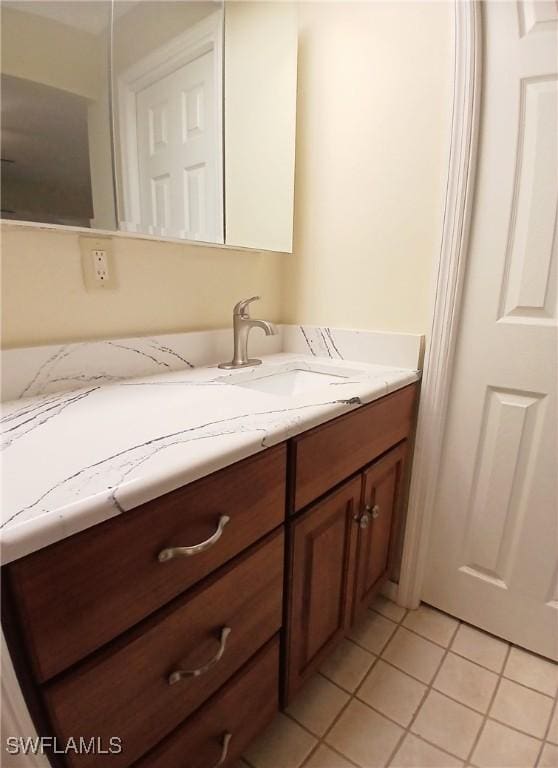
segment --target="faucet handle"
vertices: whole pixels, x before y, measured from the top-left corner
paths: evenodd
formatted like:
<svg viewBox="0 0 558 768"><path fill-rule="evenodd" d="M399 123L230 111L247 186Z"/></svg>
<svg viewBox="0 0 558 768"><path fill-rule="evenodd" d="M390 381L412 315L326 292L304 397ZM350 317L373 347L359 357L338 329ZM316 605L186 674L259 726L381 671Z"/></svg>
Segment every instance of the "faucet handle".
<svg viewBox="0 0 558 768"><path fill-rule="evenodd" d="M247 309L249 304L255 301L260 300L261 296L255 296L248 299L242 300L235 305L233 312L234 315L238 315L244 317L249 317L249 313Z"/></svg>

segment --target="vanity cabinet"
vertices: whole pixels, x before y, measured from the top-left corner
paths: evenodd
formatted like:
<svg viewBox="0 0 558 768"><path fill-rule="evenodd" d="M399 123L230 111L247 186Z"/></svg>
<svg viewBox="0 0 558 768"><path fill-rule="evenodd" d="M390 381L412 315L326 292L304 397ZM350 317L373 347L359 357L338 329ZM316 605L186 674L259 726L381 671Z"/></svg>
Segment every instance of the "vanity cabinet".
<svg viewBox="0 0 558 768"><path fill-rule="evenodd" d="M358 515L361 493L361 478L355 478L342 486L312 507L290 525L290 543L287 560L290 583L286 635L286 686L288 699L316 669L332 647L343 637L348 627L347 595L350 589L351 565L354 560L354 517Z"/></svg>
<svg viewBox="0 0 558 768"><path fill-rule="evenodd" d="M393 556L400 522L400 514L407 443L404 441L366 469L362 476L362 502L359 516L356 522L358 531L354 569L355 573L351 607L351 623L355 622L368 607L383 581L388 575L390 562Z"/></svg>
<svg viewBox="0 0 558 768"><path fill-rule="evenodd" d="M183 725L176 729L169 737L134 764L133 768L177 768L184 765L190 768L214 768L239 759L249 744L271 720L278 710L279 676L279 639L278 634L238 673L213 697Z"/></svg>
<svg viewBox="0 0 558 768"><path fill-rule="evenodd" d="M279 631L282 623L283 533L279 531L195 590L174 602L147 622L128 634L124 639L47 686L44 691L45 703L56 732L63 741L78 734L88 739L100 736L106 744L112 735L118 734L125 748L119 755L72 755L67 759L70 767L104 766L123 768L142 755L171 731L217 690L272 637Z"/></svg>
<svg viewBox="0 0 558 768"><path fill-rule="evenodd" d="M325 657L368 607L387 576L390 553L395 541L394 532L400 506L404 461L408 444L403 441L369 467L309 508L290 525L290 543L287 562L292 586L288 595L286 639L286 672L284 684L284 702L288 703L304 682L319 666Z"/></svg>
<svg viewBox="0 0 558 768"><path fill-rule="evenodd" d="M416 385L410 385L371 403L295 437L290 442L291 493L290 513L295 514L324 493L356 472L408 436L411 431L415 415Z"/></svg>
<svg viewBox="0 0 558 768"><path fill-rule="evenodd" d="M14 595L14 603L35 679L43 683L103 645L179 595L284 522L286 450L283 444L256 455L32 554L9 565L6 572ZM173 546L195 546L213 538L213 542L192 556L179 556L160 562L159 555ZM228 518L216 541L224 517Z"/></svg>
<svg viewBox="0 0 558 768"><path fill-rule="evenodd" d="M368 605L388 574L401 520L407 446L414 422L417 386L413 384L271 448L3 567L2 624L20 682L39 732L65 743L69 739L96 739L106 748L112 736L122 739L122 751L104 755L90 751L50 757L53 766L64 768L174 768L182 764L195 768L230 765L317 668Z"/></svg>

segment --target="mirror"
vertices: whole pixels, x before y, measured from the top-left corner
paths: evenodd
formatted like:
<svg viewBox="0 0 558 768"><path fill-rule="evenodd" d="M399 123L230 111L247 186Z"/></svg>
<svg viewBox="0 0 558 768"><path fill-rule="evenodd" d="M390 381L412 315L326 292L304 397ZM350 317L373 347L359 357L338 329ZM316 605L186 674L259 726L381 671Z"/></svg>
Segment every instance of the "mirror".
<svg viewBox="0 0 558 768"><path fill-rule="evenodd" d="M225 4L225 178L226 243L232 245L288 252L292 251L294 199L298 24L296 3L290 2L228 0Z"/></svg>
<svg viewBox="0 0 558 768"><path fill-rule="evenodd" d="M115 0L113 51L113 76L115 100L116 171L121 227L125 231L254 248L292 251L296 101L297 23L294 2L202 1L145 0L141 3Z"/></svg>
<svg viewBox="0 0 558 768"><path fill-rule="evenodd" d="M259 249L292 251L296 98L297 19L294 2L256 2L245 0L84 0L2 0L2 218L44 222Z"/></svg>
<svg viewBox="0 0 558 768"><path fill-rule="evenodd" d="M115 230L116 220L113 182L108 77L108 56L111 6L109 1L88 0L59 2L46 0L23 2L2 2L2 123L1 146L2 165L1 188L3 218Z"/></svg>
<svg viewBox="0 0 558 768"><path fill-rule="evenodd" d="M176 2L164 0L147 0L138 3L127 0L115 0L115 16L113 38L113 71L115 114L116 174L121 213L120 226L126 231L224 244L223 169L223 8L220 2Z"/></svg>

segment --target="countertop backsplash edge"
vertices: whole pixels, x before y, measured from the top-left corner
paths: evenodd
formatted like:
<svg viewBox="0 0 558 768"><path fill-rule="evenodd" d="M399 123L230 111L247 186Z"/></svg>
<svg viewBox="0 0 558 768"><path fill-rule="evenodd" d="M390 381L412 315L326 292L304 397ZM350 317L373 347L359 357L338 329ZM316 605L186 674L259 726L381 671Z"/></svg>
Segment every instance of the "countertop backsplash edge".
<svg viewBox="0 0 558 768"><path fill-rule="evenodd" d="M232 351L232 329L223 329L115 339L107 339L1 350L1 388L2 402L108 384L127 379L214 365L230 358ZM268 355L283 352L391 366L416 370L422 367L424 336L417 334L348 329L308 325L278 325L278 336L267 337L255 330L250 336L250 353L254 356Z"/></svg>

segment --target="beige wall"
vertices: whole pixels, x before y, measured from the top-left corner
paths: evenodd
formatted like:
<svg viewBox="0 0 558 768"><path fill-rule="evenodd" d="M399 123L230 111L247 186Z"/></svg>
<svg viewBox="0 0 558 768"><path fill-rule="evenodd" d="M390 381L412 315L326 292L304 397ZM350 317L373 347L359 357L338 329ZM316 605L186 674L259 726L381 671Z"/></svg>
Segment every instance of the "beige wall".
<svg viewBox="0 0 558 768"><path fill-rule="evenodd" d="M280 318L280 278L281 256L268 253L244 252L118 237L112 239L118 286L115 290L103 289L87 293L83 284L78 236L74 234L4 227L2 231L2 325L3 343L5 347L26 346L92 338L113 337L223 327L231 324L232 307L240 298L261 294L263 299L257 309L259 315L277 322Z"/></svg>
<svg viewBox="0 0 558 768"><path fill-rule="evenodd" d="M407 332L427 331L432 260L439 247L444 176L447 165L452 68L452 3L399 2L349 3L304 3L299 11L300 29L298 73L299 93L297 108L297 160L295 190L295 254L285 258L284 321Z"/></svg>
<svg viewBox="0 0 558 768"><path fill-rule="evenodd" d="M107 229L115 228L114 198L110 148L107 41L106 31L93 34L32 13L2 7L1 42L1 73L60 89L87 98L89 156L94 217L90 226ZM73 225L79 225L89 207L76 200L72 204L59 188L53 193L64 200L55 205L51 194L42 194L37 184L29 185L25 194L33 196L33 214L42 221L50 221L49 213L63 211L68 220L78 208L78 215L73 216ZM14 206L21 210L26 210L13 186L9 189L13 195ZM109 19L109 6L106 10L107 24ZM59 215L54 217L58 222L64 219ZM60 158L60 164L67 162L65 158ZM42 201L47 210L40 209Z"/></svg>
<svg viewBox="0 0 558 768"><path fill-rule="evenodd" d="M34 14L9 8L2 8L1 60L3 73L19 77L72 92L91 99L96 99L99 91L100 62L106 59L103 39L86 32Z"/></svg>
<svg viewBox="0 0 558 768"><path fill-rule="evenodd" d="M451 94L451 3L349 3L307 3L300 8L299 82L295 208L295 251L294 255L255 254L122 238L113 238L119 289L110 293L87 293L83 287L77 236L33 231L3 233L3 340L6 347L54 341L228 326L233 303L241 297L260 293L266 298L257 309L260 316L276 320L412 332L426 332L432 260L439 246Z"/></svg>
<svg viewBox="0 0 558 768"><path fill-rule="evenodd" d="M219 5L211 0L190 2L183 2L155 0L142 0L142 2L131 7L127 13L116 17L114 27L114 69L117 76L137 62L202 20L219 9Z"/></svg>

